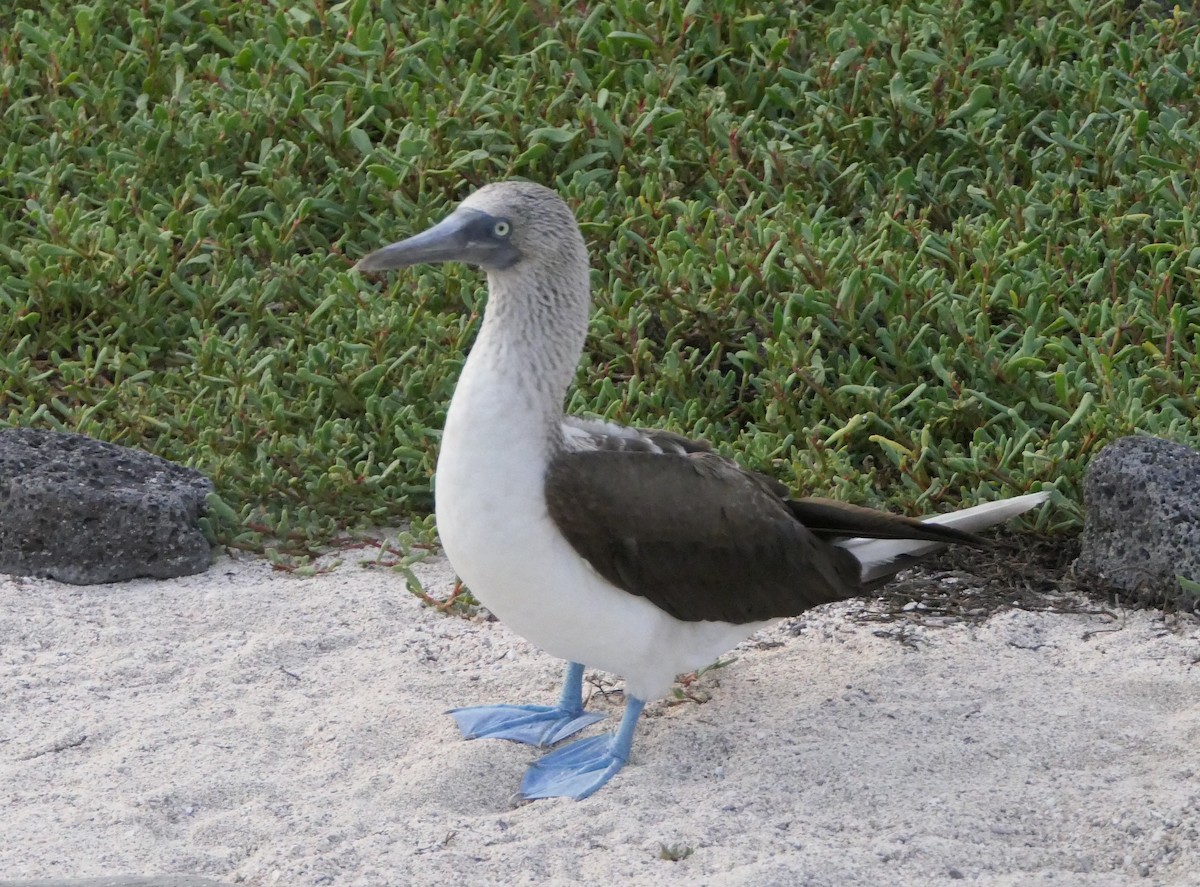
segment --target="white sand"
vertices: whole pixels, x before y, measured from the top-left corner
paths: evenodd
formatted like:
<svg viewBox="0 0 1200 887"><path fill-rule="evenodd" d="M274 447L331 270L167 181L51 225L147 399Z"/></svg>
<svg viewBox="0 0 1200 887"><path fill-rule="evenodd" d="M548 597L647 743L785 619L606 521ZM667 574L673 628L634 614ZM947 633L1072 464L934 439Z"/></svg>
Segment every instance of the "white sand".
<svg viewBox="0 0 1200 887"><path fill-rule="evenodd" d="M976 627L912 628L906 645L848 617L863 605L835 606L778 627L739 648L734 662L705 676L708 704L655 704L641 723L631 764L592 799L514 804L514 792L536 750L503 741L461 741L444 709L463 703L552 701L562 667L496 624L440 615L406 593L399 574L357 565L370 554L350 551L338 571L306 580L259 562L223 559L204 577L81 588L41 580L0 578L0 879L188 872L251 885L563 884L724 885L1200 885L1200 626L1133 611L1115 626L1098 617L1009 612ZM417 568L432 593L447 595L452 577L443 562ZM590 704L617 716L621 699L597 695ZM692 851L679 862L660 858L663 845Z"/></svg>

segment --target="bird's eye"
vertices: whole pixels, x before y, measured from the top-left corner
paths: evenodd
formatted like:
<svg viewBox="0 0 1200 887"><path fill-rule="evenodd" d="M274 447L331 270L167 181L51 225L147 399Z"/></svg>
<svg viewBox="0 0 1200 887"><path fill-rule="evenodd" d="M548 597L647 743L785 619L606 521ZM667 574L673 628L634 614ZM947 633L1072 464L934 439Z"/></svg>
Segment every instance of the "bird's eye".
<svg viewBox="0 0 1200 887"><path fill-rule="evenodd" d="M493 227L493 233L496 237L505 238L511 233L511 226L509 222L505 220L498 220Z"/></svg>

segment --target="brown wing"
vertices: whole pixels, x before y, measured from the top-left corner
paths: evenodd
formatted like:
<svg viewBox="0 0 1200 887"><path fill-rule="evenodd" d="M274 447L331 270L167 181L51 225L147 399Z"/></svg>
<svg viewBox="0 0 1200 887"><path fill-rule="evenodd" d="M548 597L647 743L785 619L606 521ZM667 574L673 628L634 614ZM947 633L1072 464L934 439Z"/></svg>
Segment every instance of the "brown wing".
<svg viewBox="0 0 1200 887"><path fill-rule="evenodd" d="M789 499L787 504L794 516L821 539L856 537L888 539L914 539L951 544L964 544L976 547L989 547L990 543L972 533L955 528L827 499L814 497L799 499Z"/></svg>
<svg viewBox="0 0 1200 887"><path fill-rule="evenodd" d="M547 472L545 494L550 515L569 542L605 579L628 592L642 596L679 620L743 623L796 614L819 604L845 599L861 592L859 563L852 554L820 539L796 519L776 482L744 470L716 454L700 452L685 455L601 450L563 453L554 458Z"/></svg>

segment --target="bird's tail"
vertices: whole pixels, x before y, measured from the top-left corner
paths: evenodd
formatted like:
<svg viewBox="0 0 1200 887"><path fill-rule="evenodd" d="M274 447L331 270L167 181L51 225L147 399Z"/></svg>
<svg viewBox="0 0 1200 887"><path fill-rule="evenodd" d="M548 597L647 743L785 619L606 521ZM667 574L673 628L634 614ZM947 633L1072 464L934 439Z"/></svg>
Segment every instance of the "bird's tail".
<svg viewBox="0 0 1200 887"><path fill-rule="evenodd" d="M946 547L946 542L920 539L870 538L857 537L838 540L835 544L850 551L862 564L862 583L869 586L889 577L909 565L912 560ZM970 533L999 524L1044 502L1050 496L1047 490L974 506L959 511L922 518L923 523L935 524Z"/></svg>

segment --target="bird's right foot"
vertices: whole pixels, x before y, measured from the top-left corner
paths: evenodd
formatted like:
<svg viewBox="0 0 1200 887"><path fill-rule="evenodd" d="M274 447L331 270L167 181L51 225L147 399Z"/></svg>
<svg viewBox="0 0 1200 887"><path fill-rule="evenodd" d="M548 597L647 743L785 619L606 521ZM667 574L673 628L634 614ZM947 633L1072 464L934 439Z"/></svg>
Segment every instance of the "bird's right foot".
<svg viewBox="0 0 1200 887"><path fill-rule="evenodd" d="M604 718L603 714L586 712L581 706L577 709L554 706L526 705L491 705L459 708L450 710L465 739L488 738L505 739L540 747L550 746L576 733L586 727Z"/></svg>

